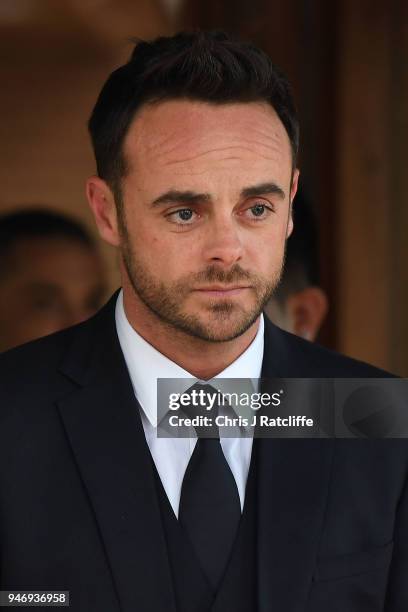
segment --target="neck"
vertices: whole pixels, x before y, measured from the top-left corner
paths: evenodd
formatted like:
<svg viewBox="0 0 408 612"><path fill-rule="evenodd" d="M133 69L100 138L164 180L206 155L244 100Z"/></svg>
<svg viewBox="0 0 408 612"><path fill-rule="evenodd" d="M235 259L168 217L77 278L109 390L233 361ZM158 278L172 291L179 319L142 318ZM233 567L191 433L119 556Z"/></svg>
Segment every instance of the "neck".
<svg viewBox="0 0 408 612"><path fill-rule="evenodd" d="M160 319L144 304L134 296L133 288L123 286L124 310L130 324L145 340L166 357L199 379L208 380L220 373L232 363L247 349L254 339L258 330L259 317L249 329L240 336L232 340L224 342L210 342L193 336L168 324Z"/></svg>

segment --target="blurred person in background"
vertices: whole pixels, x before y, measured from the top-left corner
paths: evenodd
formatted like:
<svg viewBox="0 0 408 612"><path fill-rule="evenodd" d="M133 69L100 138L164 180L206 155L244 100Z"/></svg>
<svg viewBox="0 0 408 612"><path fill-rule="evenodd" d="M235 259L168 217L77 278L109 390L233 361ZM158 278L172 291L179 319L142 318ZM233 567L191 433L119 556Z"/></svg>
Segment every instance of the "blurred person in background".
<svg viewBox="0 0 408 612"><path fill-rule="evenodd" d="M102 304L106 289L102 262L91 237L81 224L71 218L46 209L38 208L9 213L0 217L0 352L83 321L95 313Z"/></svg>
<svg viewBox="0 0 408 612"><path fill-rule="evenodd" d="M301 190L297 194L294 201L294 229L287 242L283 275L280 283L273 295L265 307L265 313L278 326L307 340L314 341L316 338L328 312L328 299L326 293L320 286L318 256L318 230L315 215L311 206Z"/></svg>

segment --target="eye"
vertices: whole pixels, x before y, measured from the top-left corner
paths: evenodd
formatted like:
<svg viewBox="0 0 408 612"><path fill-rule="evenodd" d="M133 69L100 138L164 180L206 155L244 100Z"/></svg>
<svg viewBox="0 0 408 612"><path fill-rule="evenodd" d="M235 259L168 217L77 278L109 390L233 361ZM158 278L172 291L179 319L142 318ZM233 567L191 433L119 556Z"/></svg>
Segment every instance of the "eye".
<svg viewBox="0 0 408 612"><path fill-rule="evenodd" d="M181 225L188 225L192 224L197 216L198 216L196 212L189 208L180 209L172 212L165 216L173 223Z"/></svg>
<svg viewBox="0 0 408 612"><path fill-rule="evenodd" d="M260 221L265 219L274 211L272 207L265 204L261 202L258 202L252 206L244 211L245 215L251 220Z"/></svg>
<svg viewBox="0 0 408 612"><path fill-rule="evenodd" d="M265 211L265 205L261 204L256 204L255 206L251 207L251 210L254 216L258 217L263 215Z"/></svg>

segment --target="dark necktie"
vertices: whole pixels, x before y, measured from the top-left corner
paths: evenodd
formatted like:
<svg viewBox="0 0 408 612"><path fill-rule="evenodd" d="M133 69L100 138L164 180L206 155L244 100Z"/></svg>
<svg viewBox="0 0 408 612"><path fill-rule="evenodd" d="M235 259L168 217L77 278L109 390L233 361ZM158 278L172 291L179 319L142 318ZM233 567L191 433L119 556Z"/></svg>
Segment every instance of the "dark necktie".
<svg viewBox="0 0 408 612"><path fill-rule="evenodd" d="M240 500L235 480L223 453L217 428L218 437L204 437L210 435L214 436L214 430L209 434L209 428L196 428L198 439L184 476L181 493L179 513L179 521L189 538L204 573L215 593L222 578L230 556L241 516ZM216 393L215 389L208 385L195 385L194 388ZM214 420L218 411L216 405L209 414Z"/></svg>

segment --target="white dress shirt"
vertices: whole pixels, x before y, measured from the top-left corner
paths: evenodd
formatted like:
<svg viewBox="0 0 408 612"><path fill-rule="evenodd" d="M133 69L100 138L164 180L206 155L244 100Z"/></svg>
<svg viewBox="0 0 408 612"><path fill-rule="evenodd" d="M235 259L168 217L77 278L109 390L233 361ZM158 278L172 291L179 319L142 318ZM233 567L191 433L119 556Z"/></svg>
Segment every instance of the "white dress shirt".
<svg viewBox="0 0 408 612"><path fill-rule="evenodd" d="M197 437L175 438L157 437L157 378L193 378L195 382L197 378L163 355L140 336L130 324L126 316L123 303L123 294L121 290L117 299L115 314L117 333L136 397L141 407L141 418L148 446L165 491L176 516L178 515L182 483L186 469L197 441ZM223 437L220 433L220 440L223 452L236 481L242 509L244 504L246 484L251 456L253 437ZM214 378L241 378L260 379L264 345L264 324L262 314L257 334L250 346L231 364Z"/></svg>

